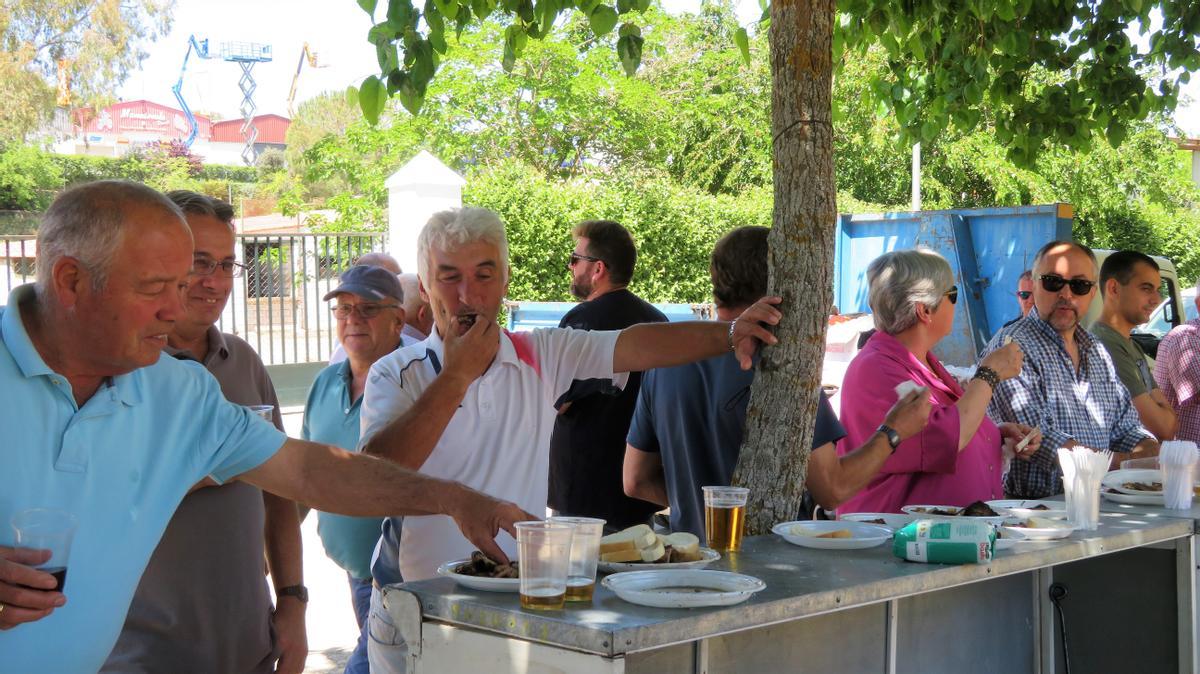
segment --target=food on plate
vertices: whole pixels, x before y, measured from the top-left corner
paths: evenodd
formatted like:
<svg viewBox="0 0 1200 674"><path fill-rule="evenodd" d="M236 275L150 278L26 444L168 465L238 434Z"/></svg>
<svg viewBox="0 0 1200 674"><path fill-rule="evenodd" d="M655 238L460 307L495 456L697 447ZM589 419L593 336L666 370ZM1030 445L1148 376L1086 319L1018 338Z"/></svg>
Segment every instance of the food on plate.
<svg viewBox="0 0 1200 674"><path fill-rule="evenodd" d="M1036 510L1043 511L1050 510L1050 508L1044 504L1039 504L1031 508L1028 509L1030 510Z"/></svg>
<svg viewBox="0 0 1200 674"><path fill-rule="evenodd" d="M910 509L910 513L943 516L958 516L962 511L961 509L952 507L945 508L931 507L915 507Z"/></svg>
<svg viewBox="0 0 1200 674"><path fill-rule="evenodd" d="M612 563L674 563L696 561L703 559L697 536L687 532L678 532L663 536L654 533L647 525L640 524L602 538L600 544L600 561Z"/></svg>
<svg viewBox="0 0 1200 674"><path fill-rule="evenodd" d="M1127 482L1122 484L1122 487L1129 490L1152 492L1159 492L1163 491L1163 482L1152 482L1148 483L1140 482Z"/></svg>
<svg viewBox="0 0 1200 674"><path fill-rule="evenodd" d="M882 518L873 518L875 519L863 520L859 520L862 522L872 524L882 525L886 526L887 524L886 520Z"/></svg>
<svg viewBox="0 0 1200 674"><path fill-rule="evenodd" d="M490 558L479 550L472 552L470 561L459 565L454 568L454 573L470 576L497 578L519 578L518 562L514 561L507 564L501 564Z"/></svg>
<svg viewBox="0 0 1200 674"><path fill-rule="evenodd" d="M836 539L853 538L852 533L848 530L840 530L828 531L828 532L812 534L814 537L821 538L838 538Z"/></svg>
<svg viewBox="0 0 1200 674"><path fill-rule="evenodd" d="M994 517L1000 515L983 501L977 501L972 503L958 513L958 515L968 517Z"/></svg>

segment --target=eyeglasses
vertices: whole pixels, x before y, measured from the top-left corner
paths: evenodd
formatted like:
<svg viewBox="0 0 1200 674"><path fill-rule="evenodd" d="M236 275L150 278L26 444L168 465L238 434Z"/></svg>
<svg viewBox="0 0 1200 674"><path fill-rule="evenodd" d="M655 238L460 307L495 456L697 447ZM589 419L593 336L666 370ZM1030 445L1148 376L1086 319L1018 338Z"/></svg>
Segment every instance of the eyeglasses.
<svg viewBox="0 0 1200 674"><path fill-rule="evenodd" d="M398 304L386 304L364 303L355 305L343 304L333 305L329 308L337 320L345 320L349 318L352 313L356 313L364 319L374 319L384 308L395 308L399 306Z"/></svg>
<svg viewBox="0 0 1200 674"><path fill-rule="evenodd" d="M1057 275L1039 275L1039 279L1045 291L1054 293L1060 291L1065 285L1069 285L1072 294L1078 296L1083 296L1089 294L1097 283L1084 279L1071 279L1069 280Z"/></svg>
<svg viewBox="0 0 1200 674"><path fill-rule="evenodd" d="M957 286L953 286L943 294L949 300L951 304L956 304L958 297L958 290Z"/></svg>
<svg viewBox="0 0 1200 674"><path fill-rule="evenodd" d="M1024 300L1028 300L1032 295L1032 291L1017 291L1017 295L1020 299Z"/></svg>
<svg viewBox="0 0 1200 674"><path fill-rule="evenodd" d="M245 265L239 263L231 260L226 260L218 261L208 257L199 256L194 258L193 265L193 273L198 276L210 276L219 268L221 272L221 276L228 277L240 277L245 269Z"/></svg>
<svg viewBox="0 0 1200 674"><path fill-rule="evenodd" d="M572 252L569 258L568 264L568 268L573 268L580 260L584 260L594 262L604 262L601 258L583 255Z"/></svg>

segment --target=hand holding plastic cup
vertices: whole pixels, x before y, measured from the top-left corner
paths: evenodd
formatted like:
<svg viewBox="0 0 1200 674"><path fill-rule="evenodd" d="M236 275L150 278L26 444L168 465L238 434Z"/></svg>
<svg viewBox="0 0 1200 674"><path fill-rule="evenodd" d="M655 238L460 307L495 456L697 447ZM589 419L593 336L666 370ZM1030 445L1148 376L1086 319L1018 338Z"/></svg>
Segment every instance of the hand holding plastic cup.
<svg viewBox="0 0 1200 674"><path fill-rule="evenodd" d="M50 558L35 569L50 574L58 581L54 591L63 592L72 542L78 525L75 517L66 511L44 508L21 510L12 517L11 525L16 533L16 547L50 551Z"/></svg>
<svg viewBox="0 0 1200 674"><path fill-rule="evenodd" d="M599 546L605 520L595 518L559 516L548 518L550 522L570 524L574 527L572 538L566 593L566 601L575 601L586 602L592 600L599 557Z"/></svg>
<svg viewBox="0 0 1200 674"><path fill-rule="evenodd" d="M708 547L721 551L739 551L744 533L745 523L745 509L749 492L748 488L721 486L702 486L705 504L705 530Z"/></svg>
<svg viewBox="0 0 1200 674"><path fill-rule="evenodd" d="M516 522L519 556L520 602L521 608L543 610L562 609L564 605L571 555L572 539L575 527L568 523L545 521Z"/></svg>

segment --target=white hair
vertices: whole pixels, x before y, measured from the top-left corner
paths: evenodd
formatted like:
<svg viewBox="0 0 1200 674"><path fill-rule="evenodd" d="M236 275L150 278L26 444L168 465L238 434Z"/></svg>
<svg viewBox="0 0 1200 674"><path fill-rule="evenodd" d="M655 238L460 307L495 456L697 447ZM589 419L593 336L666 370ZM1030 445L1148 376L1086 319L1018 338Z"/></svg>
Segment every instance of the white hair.
<svg viewBox="0 0 1200 674"><path fill-rule="evenodd" d="M38 228L36 270L38 284L44 290L51 287L51 276L54 266L64 257L74 257L92 276L94 290L100 290L106 285L113 261L122 241L128 223L126 212L130 207L139 206L158 208L176 218L186 229L186 221L180 208L164 195L146 185L124 180L100 180L77 186L62 192L46 211Z"/></svg>
<svg viewBox="0 0 1200 674"><path fill-rule="evenodd" d="M504 280L508 279L509 254L504 225L497 214L487 209L471 207L465 207L438 212L432 215L418 236L418 273L428 283L433 271L429 268L430 252L434 247L447 250L477 242L485 242L493 245L499 250L501 270Z"/></svg>
<svg viewBox="0 0 1200 674"><path fill-rule="evenodd" d="M894 335L902 332L917 322L916 307L922 303L935 310L945 298L945 294L954 284L954 275L949 263L935 251L921 248L888 252L872 261L867 270L867 277L869 285L869 303L874 315L875 327L886 334Z"/></svg>

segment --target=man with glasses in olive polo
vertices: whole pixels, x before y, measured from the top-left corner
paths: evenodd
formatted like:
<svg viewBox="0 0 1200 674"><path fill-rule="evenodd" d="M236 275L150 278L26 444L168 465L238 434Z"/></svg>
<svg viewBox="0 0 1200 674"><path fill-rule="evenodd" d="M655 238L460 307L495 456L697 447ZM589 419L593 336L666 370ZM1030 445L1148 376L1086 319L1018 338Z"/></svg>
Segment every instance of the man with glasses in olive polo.
<svg viewBox="0 0 1200 674"><path fill-rule="evenodd" d="M238 480L219 486L208 477L194 487L178 506L143 574L117 643L102 671L124 674L139 672L302 672L307 655L305 616L307 592L303 585L300 523L295 503ZM236 261L232 206L195 192L180 190L166 194L184 213L194 241L193 266L184 296L184 309L167 338L166 355L201 363L217 381L226 400L241 405L271 405L273 425L283 430L276 392L261 359L247 342L215 326L244 267ZM264 552L275 590L275 606L263 572ZM185 451L166 440L163 451Z"/></svg>
<svg viewBox="0 0 1200 674"><path fill-rule="evenodd" d="M998 384L987 412L994 422L1016 422L1040 428L1044 438L1040 448L1026 461L1014 461L1005 481L1005 491L1015 498L1040 498L1064 491L1055 449L1079 444L1096 450L1108 449L1118 454L1114 461L1158 455L1158 442L1142 425L1125 386L1121 383L1106 348L1080 324L1096 292L1097 264L1092 250L1071 241L1054 241L1040 248L1033 261L1033 288L1034 310L1025 318L996 332L983 355L1003 346L1010 339L1017 342L1027 357L1020 375Z"/></svg>

